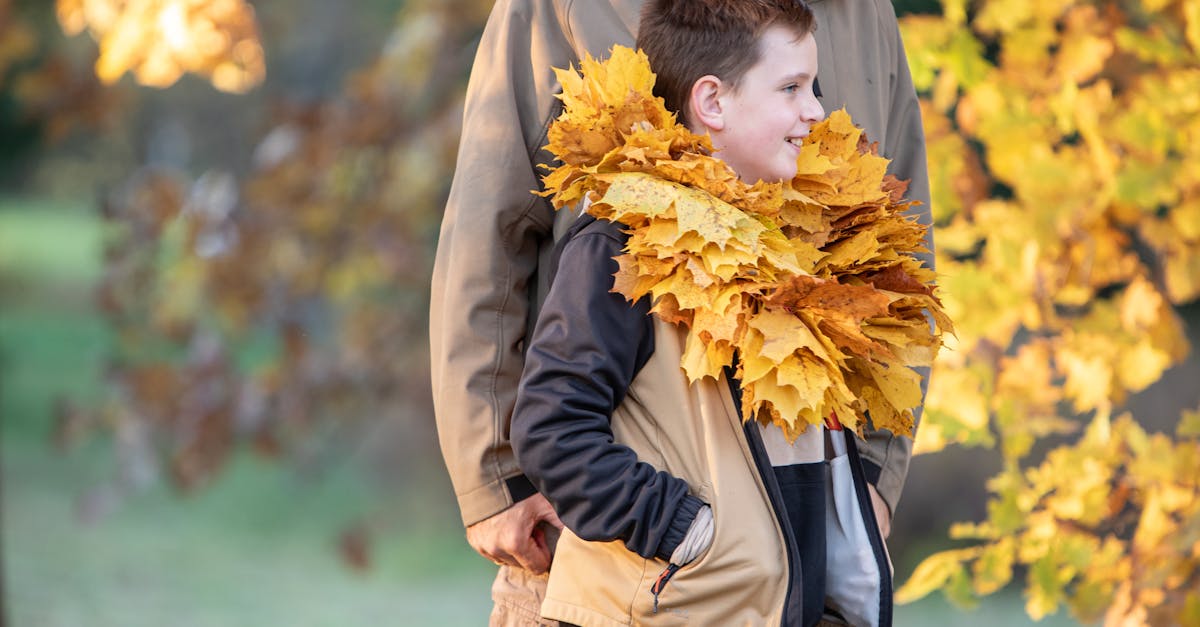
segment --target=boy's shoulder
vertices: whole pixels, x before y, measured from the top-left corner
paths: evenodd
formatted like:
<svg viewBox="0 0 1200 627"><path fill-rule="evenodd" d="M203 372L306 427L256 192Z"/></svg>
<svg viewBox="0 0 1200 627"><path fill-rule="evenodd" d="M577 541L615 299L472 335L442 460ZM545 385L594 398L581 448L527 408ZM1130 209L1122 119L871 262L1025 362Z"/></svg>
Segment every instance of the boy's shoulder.
<svg viewBox="0 0 1200 627"><path fill-rule="evenodd" d="M553 283L557 279L564 262L564 256L570 258L568 274L577 275L568 280L573 281L584 278L581 274L594 277L604 285L607 291L611 286L613 269L609 264L615 264L615 258L621 254L629 237L626 226L583 213L570 227L556 244L547 265L548 275Z"/></svg>
<svg viewBox="0 0 1200 627"><path fill-rule="evenodd" d="M609 247L615 248L618 254L628 238L625 225L601 219L585 213L575 220L555 246L551 260L551 268L553 276L566 249L573 243L578 244L582 241L598 237L609 241Z"/></svg>
<svg viewBox="0 0 1200 627"><path fill-rule="evenodd" d="M628 238L625 225L618 223L596 218L589 214L582 214L570 227L560 243L564 244L582 235L599 235L613 239L623 244Z"/></svg>

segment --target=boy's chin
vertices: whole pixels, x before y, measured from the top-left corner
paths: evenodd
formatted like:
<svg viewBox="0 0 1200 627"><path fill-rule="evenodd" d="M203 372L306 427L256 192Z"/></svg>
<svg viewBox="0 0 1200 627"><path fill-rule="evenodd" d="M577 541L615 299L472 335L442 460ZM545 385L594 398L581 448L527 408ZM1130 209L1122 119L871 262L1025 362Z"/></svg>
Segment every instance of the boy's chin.
<svg viewBox="0 0 1200 627"><path fill-rule="evenodd" d="M739 172L739 178L746 183L752 185L760 181L771 184L790 181L795 177L798 170L797 164L793 161L789 161L786 165L780 164L778 168L764 172L754 176L747 176Z"/></svg>
<svg viewBox="0 0 1200 627"><path fill-rule="evenodd" d="M795 178L797 171L794 167L789 170L791 171L782 172L768 178L764 178L763 181L770 184L788 182Z"/></svg>
<svg viewBox="0 0 1200 627"><path fill-rule="evenodd" d="M798 161L798 154L794 157L788 154L788 158L781 160L784 161L777 169L773 171L770 179L763 179L769 183L788 182L795 178L798 170L797 159Z"/></svg>

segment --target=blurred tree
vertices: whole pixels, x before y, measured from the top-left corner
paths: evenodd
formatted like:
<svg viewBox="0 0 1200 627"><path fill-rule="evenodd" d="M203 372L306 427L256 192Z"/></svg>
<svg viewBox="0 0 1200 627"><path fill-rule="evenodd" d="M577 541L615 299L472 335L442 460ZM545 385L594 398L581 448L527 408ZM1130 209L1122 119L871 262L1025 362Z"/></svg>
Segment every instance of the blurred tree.
<svg viewBox="0 0 1200 627"><path fill-rule="evenodd" d="M20 179L27 170L30 155L40 144L58 142L79 127L94 130L107 126L120 95L104 88L88 69L79 67L64 53L51 47L44 32L53 26L51 6L41 3L0 0L0 136L3 140L3 148L0 152L0 177Z"/></svg>
<svg viewBox="0 0 1200 627"><path fill-rule="evenodd" d="M100 53L95 65L95 74L106 84L112 84L126 72L132 72L140 84L156 87L167 87L173 84L187 71L203 75L222 91L241 93L261 82L266 70L253 9L242 0L57 0L56 7L59 22L69 35L75 35L87 30L99 42Z"/></svg>
<svg viewBox="0 0 1200 627"><path fill-rule="evenodd" d="M902 16L910 14L934 14L939 13L941 7L938 0L893 0L893 6L898 16Z"/></svg>
<svg viewBox="0 0 1200 627"><path fill-rule="evenodd" d="M907 601L939 588L962 604L1006 586L1018 566L1027 567L1027 611L1035 620L1066 604L1080 620L1122 624L1200 624L1200 441L1195 412L1184 414L1174 437L1147 434L1128 417L1111 418L1128 395L1154 383L1189 351L1176 309L1200 295L1200 118L1200 1L1094 2L1083 0L943 0L941 16L909 16L902 25L915 81L928 95L924 107L943 298L959 333L935 366L917 448L927 452L952 444L1000 446L1005 468L991 483L987 522L952 528L952 537L977 540L976 545L930 556L898 593ZM1047 436L1076 433L1080 423L1072 415L1088 420L1087 432L1074 443L1054 449L1038 464L1031 461L1035 443Z"/></svg>
<svg viewBox="0 0 1200 627"><path fill-rule="evenodd" d="M394 34L376 60L350 77L335 97L302 105L278 104L245 172L210 171L193 179L176 170L147 166L133 176L102 203L106 222L105 275L97 297L119 338L107 374L113 394L110 403L95 411L63 410L57 430L64 445L97 427L113 431L127 481L137 485L165 471L180 489L194 489L213 479L242 442L268 454L307 458L326 454L383 417L427 413L428 379L426 327L428 278L436 229L457 145L463 87L476 40L491 3L409 1L399 13ZM215 83L223 57L208 58L202 73ZM157 66L167 62L145 55L123 67ZM138 36L150 40L163 35L143 20ZM130 16L111 17L88 24L115 24ZM68 27L70 12L59 12Z"/></svg>

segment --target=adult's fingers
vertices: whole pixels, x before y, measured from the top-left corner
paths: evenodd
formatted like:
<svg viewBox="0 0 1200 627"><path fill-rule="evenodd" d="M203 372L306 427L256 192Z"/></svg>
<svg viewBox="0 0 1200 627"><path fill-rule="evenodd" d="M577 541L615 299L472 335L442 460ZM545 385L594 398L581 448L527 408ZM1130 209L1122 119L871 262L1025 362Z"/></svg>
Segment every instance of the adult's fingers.
<svg viewBox="0 0 1200 627"><path fill-rule="evenodd" d="M551 564L553 551L550 540L547 536L547 531L557 532L563 528L563 524L546 498L539 493L528 498L520 504L526 524L510 529L513 533L507 537L512 541L510 552L521 567L536 574L543 574L549 570Z"/></svg>
<svg viewBox="0 0 1200 627"><path fill-rule="evenodd" d="M563 523L548 502L538 515L538 522L544 522L550 525L557 530L561 530L565 527Z"/></svg>
<svg viewBox="0 0 1200 627"><path fill-rule="evenodd" d="M521 524L510 524L502 528L490 529L484 534L481 529L471 534L473 538L472 547L481 555L493 563L526 569L538 574L545 573L549 569L550 554L540 529L527 527Z"/></svg>
<svg viewBox="0 0 1200 627"><path fill-rule="evenodd" d="M890 536L891 526L891 511L887 504L875 488L874 486L868 484L868 488L879 529L884 539L886 539Z"/></svg>
<svg viewBox="0 0 1200 627"><path fill-rule="evenodd" d="M562 529L562 523L547 500L541 494L536 494L493 516L467 528L467 538L472 547L484 557L498 564L523 568L538 574L548 572L552 554L540 525L544 524L556 529Z"/></svg>
<svg viewBox="0 0 1200 627"><path fill-rule="evenodd" d="M530 534L522 539L512 551L512 556L519 566L537 575L548 572L551 560L550 552L541 529L535 527Z"/></svg>
<svg viewBox="0 0 1200 627"><path fill-rule="evenodd" d="M507 551L501 550L496 550L485 556L486 557L498 565L505 566L519 567L518 561L512 554Z"/></svg>

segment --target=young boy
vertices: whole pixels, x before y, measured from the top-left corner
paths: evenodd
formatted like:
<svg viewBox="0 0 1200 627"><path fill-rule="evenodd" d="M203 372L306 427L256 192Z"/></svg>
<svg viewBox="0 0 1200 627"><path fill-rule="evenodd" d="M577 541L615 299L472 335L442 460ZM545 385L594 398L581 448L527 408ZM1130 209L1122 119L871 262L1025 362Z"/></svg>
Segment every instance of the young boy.
<svg viewBox="0 0 1200 627"><path fill-rule="evenodd" d="M678 624L711 625L813 625L821 620L825 603L825 437L813 427L789 445L779 428L741 419L735 381L705 379L690 385L680 367L685 332L649 313L648 298L631 305L610 289L626 237L618 224L584 218L566 236L552 286L531 339L513 416L511 439L522 470L551 502L566 527L558 543L542 616L576 625ZM657 75L655 90L695 133L709 133L718 155L746 182L790 180L796 174L800 143L824 113L814 94L817 60L813 18L806 3L793 0L653 0L644 7L638 41ZM864 599L886 625L890 582L877 597ZM862 522L874 529L875 556L883 553L874 518ZM860 494L866 494L861 471L857 472Z"/></svg>

